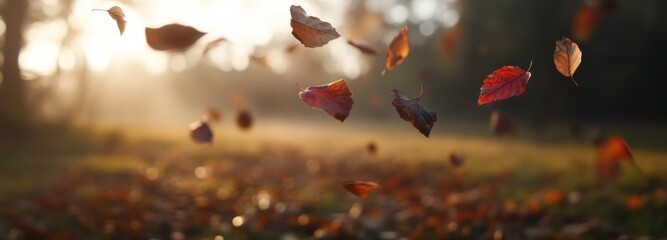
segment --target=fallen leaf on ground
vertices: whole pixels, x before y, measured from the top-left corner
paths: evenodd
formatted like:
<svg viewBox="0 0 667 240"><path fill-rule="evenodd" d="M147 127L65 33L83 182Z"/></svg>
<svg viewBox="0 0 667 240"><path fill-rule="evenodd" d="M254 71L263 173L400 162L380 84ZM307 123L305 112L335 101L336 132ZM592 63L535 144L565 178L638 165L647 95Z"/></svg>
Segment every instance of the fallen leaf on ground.
<svg viewBox="0 0 667 240"><path fill-rule="evenodd" d="M372 191L380 188L379 184L375 183L376 182L360 181L352 181L350 182L339 182L340 185L348 191L358 196L363 199L365 199L368 195L368 193Z"/></svg>

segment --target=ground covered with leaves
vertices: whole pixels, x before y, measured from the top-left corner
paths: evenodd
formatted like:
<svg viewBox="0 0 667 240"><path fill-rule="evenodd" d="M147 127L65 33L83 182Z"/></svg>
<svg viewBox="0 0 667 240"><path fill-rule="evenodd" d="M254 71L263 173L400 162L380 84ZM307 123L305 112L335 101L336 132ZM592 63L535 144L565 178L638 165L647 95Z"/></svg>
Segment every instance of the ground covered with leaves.
<svg viewBox="0 0 667 240"><path fill-rule="evenodd" d="M319 134L336 134L337 129L291 135L290 140L277 128L256 130L251 134L233 133L228 137L219 137L210 145L197 145L189 141L186 132L181 133L182 139L162 136L154 137L129 131L105 131L92 139L85 134L54 134L41 142L28 142L2 150L13 161L3 158L2 194L0 198L0 233L3 239L658 239L667 237L667 200L666 153L660 150L635 148L635 158L648 176L639 176L626 164L617 179L600 180L596 176L592 161L595 150L581 143L553 142L539 143L510 137L434 135L425 143L422 136L411 131L392 133L359 133L346 139L346 143L336 144L313 137ZM354 195L342 186L346 181L370 181L380 185L365 198ZM408 135L402 139L383 134ZM450 153L456 153L458 157L450 159Z"/></svg>

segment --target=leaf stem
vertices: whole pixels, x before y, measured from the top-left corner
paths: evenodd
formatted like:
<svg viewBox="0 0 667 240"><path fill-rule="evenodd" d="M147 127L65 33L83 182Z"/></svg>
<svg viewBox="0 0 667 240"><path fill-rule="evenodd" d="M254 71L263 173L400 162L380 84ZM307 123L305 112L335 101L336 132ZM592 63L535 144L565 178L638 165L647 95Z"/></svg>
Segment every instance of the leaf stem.
<svg viewBox="0 0 667 240"><path fill-rule="evenodd" d="M530 72L531 69L533 65L533 62L532 59L527 70L526 71L526 72Z"/></svg>
<svg viewBox="0 0 667 240"><path fill-rule="evenodd" d="M104 9L92 9L91 12L94 11L107 11L108 13L108 10Z"/></svg>
<svg viewBox="0 0 667 240"><path fill-rule="evenodd" d="M573 82L575 85L576 86L578 87L579 86L575 79L574 79L572 74L570 74L570 77Z"/></svg>
<svg viewBox="0 0 667 240"><path fill-rule="evenodd" d="M301 87L300 86L297 82L296 85L296 86L303 91L307 90Z"/></svg>
<svg viewBox="0 0 667 240"><path fill-rule="evenodd" d="M415 99L419 100L423 97L424 93L424 86L422 83L420 93L420 95Z"/></svg>

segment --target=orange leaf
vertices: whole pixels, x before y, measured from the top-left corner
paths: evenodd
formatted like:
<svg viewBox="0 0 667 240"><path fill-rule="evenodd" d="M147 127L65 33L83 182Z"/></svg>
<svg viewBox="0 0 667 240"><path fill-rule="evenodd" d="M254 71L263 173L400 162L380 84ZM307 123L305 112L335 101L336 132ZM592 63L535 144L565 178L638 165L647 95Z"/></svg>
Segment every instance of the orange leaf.
<svg viewBox="0 0 667 240"><path fill-rule="evenodd" d="M330 23L322 21L319 18L311 16L307 16L305 10L299 6L292 5L290 8L291 20L290 24L293 30L292 35L303 44L307 47L320 47L331 41L341 36L335 30Z"/></svg>
<svg viewBox="0 0 667 240"><path fill-rule="evenodd" d="M388 48L387 55L385 61L385 70L383 70L381 74L384 75L389 71L393 69L402 63L410 52L410 44L408 36L408 29L405 25L400 31L397 36L393 39Z"/></svg>
<svg viewBox="0 0 667 240"><path fill-rule="evenodd" d="M618 175L619 169L619 162L622 160L626 160L630 162L637 173L643 176L643 174L634 160L633 155L626 141L621 136L611 136L604 141L598 148L598 153L596 161L596 170L601 177L608 179L613 179Z"/></svg>
<svg viewBox="0 0 667 240"><path fill-rule="evenodd" d="M442 34L440 40L439 45L441 54L444 56L449 56L458 42L462 34L461 26L457 25L448 30Z"/></svg>
<svg viewBox="0 0 667 240"><path fill-rule="evenodd" d="M573 75L582 61L582 53L577 44L568 38L563 36L562 40L556 42L556 47L554 51L553 57L554 63L558 71L563 75L570 78L577 87L578 84L573 77Z"/></svg>
<svg viewBox="0 0 667 240"><path fill-rule="evenodd" d="M375 183L376 182L360 181L353 181L349 182L340 182L338 183L348 191L360 197L365 199L370 191L372 191L380 188L379 184Z"/></svg>

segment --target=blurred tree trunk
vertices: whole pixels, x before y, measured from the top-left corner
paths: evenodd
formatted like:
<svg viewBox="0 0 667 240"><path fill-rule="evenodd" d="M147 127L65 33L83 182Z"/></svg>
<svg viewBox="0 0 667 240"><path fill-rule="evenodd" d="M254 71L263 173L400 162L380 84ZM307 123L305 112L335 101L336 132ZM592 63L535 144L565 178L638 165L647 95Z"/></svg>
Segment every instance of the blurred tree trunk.
<svg viewBox="0 0 667 240"><path fill-rule="evenodd" d="M23 27L28 7L29 1L23 0L10 0L5 2L3 17L6 25L5 40L2 50L4 57L4 62L1 69L3 75L2 82L0 86L0 136L13 136L20 135L26 132L30 124L30 113L27 106L26 91L26 85L21 75L18 61L23 41Z"/></svg>

